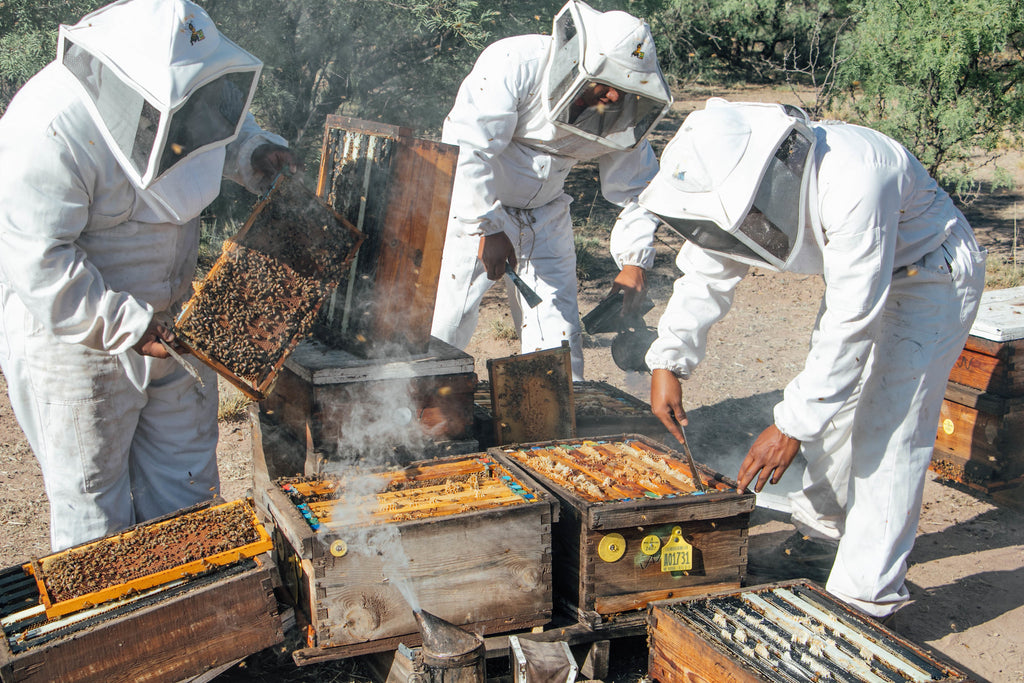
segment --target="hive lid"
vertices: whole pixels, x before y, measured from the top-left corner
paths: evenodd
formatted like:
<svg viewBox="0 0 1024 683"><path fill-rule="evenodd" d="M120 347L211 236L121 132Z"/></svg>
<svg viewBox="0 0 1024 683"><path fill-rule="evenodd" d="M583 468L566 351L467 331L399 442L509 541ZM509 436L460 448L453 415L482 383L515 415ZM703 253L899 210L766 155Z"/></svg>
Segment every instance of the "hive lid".
<svg viewBox="0 0 1024 683"><path fill-rule="evenodd" d="M998 342L1011 341L1024 338L1024 286L998 290L990 290L983 293L976 320L970 331L972 336Z"/></svg>

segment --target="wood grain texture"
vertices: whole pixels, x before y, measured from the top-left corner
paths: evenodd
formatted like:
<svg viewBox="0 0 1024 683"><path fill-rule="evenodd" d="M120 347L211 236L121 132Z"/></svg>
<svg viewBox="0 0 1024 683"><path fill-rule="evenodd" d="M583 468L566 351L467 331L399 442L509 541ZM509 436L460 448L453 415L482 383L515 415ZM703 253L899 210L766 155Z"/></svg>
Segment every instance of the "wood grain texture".
<svg viewBox="0 0 1024 683"><path fill-rule="evenodd" d="M283 639L270 570L267 566L253 566L249 570L197 582L195 589L182 592L137 610L71 631L66 635L34 648L12 655L4 638L0 646L0 673L4 682L48 683L117 682L173 683L199 675L213 668L275 645Z"/></svg>

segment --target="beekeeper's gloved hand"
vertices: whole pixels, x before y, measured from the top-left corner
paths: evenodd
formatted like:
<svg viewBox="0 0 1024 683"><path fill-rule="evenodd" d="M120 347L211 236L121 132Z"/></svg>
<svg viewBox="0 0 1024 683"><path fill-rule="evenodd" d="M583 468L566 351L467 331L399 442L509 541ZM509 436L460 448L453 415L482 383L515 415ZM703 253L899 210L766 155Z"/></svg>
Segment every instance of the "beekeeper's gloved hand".
<svg viewBox="0 0 1024 683"><path fill-rule="evenodd" d="M251 162L254 169L261 177L261 184L269 188L270 183L274 180L281 171L286 170L293 174L302 170L303 163L299 158L290 148L272 143L266 143L257 147L252 153Z"/></svg>

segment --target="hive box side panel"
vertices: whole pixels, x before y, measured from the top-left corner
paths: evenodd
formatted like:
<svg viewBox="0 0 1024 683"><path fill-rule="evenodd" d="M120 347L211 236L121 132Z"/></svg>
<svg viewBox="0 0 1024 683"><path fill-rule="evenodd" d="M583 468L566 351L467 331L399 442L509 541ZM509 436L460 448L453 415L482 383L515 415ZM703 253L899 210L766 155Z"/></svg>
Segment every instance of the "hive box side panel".
<svg viewBox="0 0 1024 683"><path fill-rule="evenodd" d="M404 139L397 149L381 247L376 289L377 307L380 312L374 331L387 340L406 336L406 346L425 350L428 345L449 211L458 148L452 145L415 139Z"/></svg>
<svg viewBox="0 0 1024 683"><path fill-rule="evenodd" d="M682 680L691 683L767 683L765 679L741 666L739 662L717 649L658 606L653 604L648 617L649 629L648 637L649 644L648 675L661 683L675 683Z"/></svg>
<svg viewBox="0 0 1024 683"><path fill-rule="evenodd" d="M1024 342L1006 342L997 349L985 349L996 352L990 355L967 347L962 351L950 373L949 380L959 384L1009 397L1024 395L1024 362L1018 362L1024 349L1018 349L1017 345Z"/></svg>
<svg viewBox="0 0 1024 683"><path fill-rule="evenodd" d="M0 662L5 681L41 683L86 681L156 683L172 683L197 676L213 668L236 660L281 642L283 638L270 571L266 568L254 568L241 573L221 579L134 612L105 620L70 635L12 656L5 647L6 662Z"/></svg>
<svg viewBox="0 0 1024 683"><path fill-rule="evenodd" d="M278 374L276 383L267 398L260 403L262 413L274 423L284 429L308 450L313 448L314 428L312 419L313 409L313 388L309 382L298 375L286 365Z"/></svg>
<svg viewBox="0 0 1024 683"><path fill-rule="evenodd" d="M625 539L626 553L615 562L606 562L599 557L598 547L605 532L586 533L584 584L588 587L585 609L605 614L645 607L648 601L689 594L692 588L700 586L703 591L709 585L738 587L746 571L749 514L717 520L627 528L617 530ZM683 536L692 546L692 569L685 572L666 572L661 570L660 554L648 555L641 551L642 539L656 535L664 545L677 525L682 529Z"/></svg>
<svg viewBox="0 0 1024 683"><path fill-rule="evenodd" d="M475 373L445 375L322 386L315 386L312 423L313 448L333 454L343 439L346 425L363 424L369 418L382 421L387 415L396 415L396 409L407 408L414 411L414 418L423 427L423 431L434 439L459 440L470 437L472 422L472 396L477 381ZM396 425L401 425L399 418L395 417Z"/></svg>
<svg viewBox="0 0 1024 683"><path fill-rule="evenodd" d="M422 608L458 626L503 619L509 631L542 624L550 620L551 604L550 510L544 505L504 510L497 514L474 514L424 523L410 523L370 529L384 536L398 532L393 538L378 538L373 542L385 544L384 554L364 555L352 548L369 547L354 535L346 541L351 549L343 558L322 557L323 577L317 581L322 618L319 614L315 625L320 646L338 646L380 640L419 631L408 599L416 600ZM403 568L385 566L384 561L399 563L407 557L407 586L400 586ZM410 598L403 597L403 588L409 590Z"/></svg>
<svg viewBox="0 0 1024 683"><path fill-rule="evenodd" d="M942 476L967 484L984 484L991 481L1005 481L1024 475L1024 439L1020 438L1024 430L1024 403L1016 398L1002 402L1004 414L994 414L947 399L942 404L931 468Z"/></svg>

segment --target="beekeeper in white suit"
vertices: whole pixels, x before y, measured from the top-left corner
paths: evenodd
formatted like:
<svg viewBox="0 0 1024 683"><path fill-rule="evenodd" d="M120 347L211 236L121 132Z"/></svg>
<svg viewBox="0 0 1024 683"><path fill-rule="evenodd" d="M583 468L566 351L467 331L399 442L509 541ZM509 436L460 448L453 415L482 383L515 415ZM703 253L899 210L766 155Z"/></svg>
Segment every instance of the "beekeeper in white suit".
<svg viewBox="0 0 1024 683"><path fill-rule="evenodd" d="M486 48L461 86L455 103L444 124L442 139L460 148L431 334L462 349L467 346L476 327L481 299L509 264L543 301L533 309L523 306L518 292L509 287L509 304L525 352L556 347L569 340L574 378L582 379L583 363L577 294L576 261L569 207L572 199L562 190L567 174L579 160L598 160L603 196L623 209L612 231L611 251L620 269L612 291L624 290L627 310L638 305L654 257L653 236L659 221L638 206L636 198L657 171L657 161L646 136L671 105L671 96L658 64L648 24L622 11L600 12L577 0L570 0L555 17L552 36L528 35L506 38Z"/></svg>
<svg viewBox="0 0 1024 683"><path fill-rule="evenodd" d="M160 341L175 341L166 327L177 306L189 297L197 260L200 212L218 195L222 175L255 191L264 190L278 170L298 163L281 138L261 131L247 112L262 63L220 34L205 11L187 0L124 0L97 10L73 26L60 26L57 58L18 92L0 122L0 287L0 360L16 415L41 466L51 510L51 545L56 551L212 497L219 487L215 453L217 438L217 381L205 365L196 368L205 380L202 388L169 356Z"/></svg>
<svg viewBox="0 0 1024 683"><path fill-rule="evenodd" d="M813 578L813 555L830 546L833 554L823 566L828 592L870 615L885 618L907 600L906 561L915 540L925 475L931 455L948 374L967 338L983 287L985 253L979 249L970 226L948 196L904 147L876 131L848 124L809 122L800 111L773 104L738 104L714 98L687 118L662 155L660 172L639 201L687 238L676 260L682 272L646 359L653 372L651 399L653 411L677 438L682 438L678 424L686 424L679 379L688 377L704 356L708 329L728 312L736 285L751 267L823 274L826 289L804 369L788 384L769 427L756 438L737 475L740 490L776 482L799 451L808 461L802 491L791 495L792 520L798 531L779 555L797 575Z"/></svg>

